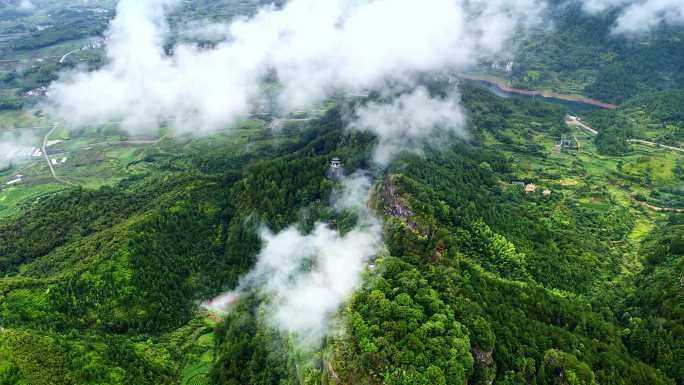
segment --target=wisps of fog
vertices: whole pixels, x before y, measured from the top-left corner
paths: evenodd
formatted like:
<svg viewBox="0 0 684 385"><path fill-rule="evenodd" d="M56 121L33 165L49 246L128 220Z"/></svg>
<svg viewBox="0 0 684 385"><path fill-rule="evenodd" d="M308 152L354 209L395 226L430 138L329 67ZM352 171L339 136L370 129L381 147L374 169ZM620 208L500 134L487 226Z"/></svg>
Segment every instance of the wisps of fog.
<svg viewBox="0 0 684 385"><path fill-rule="evenodd" d="M614 33L631 35L644 33L664 24L667 25L684 25L684 1L680 0L582 0L583 7L587 12L595 14L613 10L618 10L618 17L613 29Z"/></svg>
<svg viewBox="0 0 684 385"><path fill-rule="evenodd" d="M179 32L180 36L189 39L212 41L225 41L230 36L230 25L223 23L212 22L204 20L194 20L187 23Z"/></svg>
<svg viewBox="0 0 684 385"><path fill-rule="evenodd" d="M0 164L10 163L16 161L30 158L35 147L34 146L37 140L34 136L27 132L21 132L17 135L7 133L0 135Z"/></svg>
<svg viewBox="0 0 684 385"><path fill-rule="evenodd" d="M448 98L432 98L425 88L420 87L408 94L404 94L385 104L373 103L356 110L356 120L351 124L354 128L375 133L379 141L374 153L374 159L376 163L383 166L388 164L396 155L405 150L418 151L425 140L433 141L445 132L452 132L462 137L466 137L465 124L465 115L459 103L460 99L457 95L453 95Z"/></svg>
<svg viewBox="0 0 684 385"><path fill-rule="evenodd" d="M359 222L356 228L344 235L326 223L318 223L311 233L303 233L294 226L276 234L266 229L262 229L261 236L264 245L258 256L256 266L242 278L238 288L204 304L208 308L222 312L244 292L255 290L269 298L262 313L272 327L292 335L305 347L317 348L328 331L329 320L358 285L365 263L383 248L381 222L372 215L365 204L372 184L370 177L362 173L357 173L342 180L340 191L334 193L333 206L340 210L350 210L359 216Z"/></svg>

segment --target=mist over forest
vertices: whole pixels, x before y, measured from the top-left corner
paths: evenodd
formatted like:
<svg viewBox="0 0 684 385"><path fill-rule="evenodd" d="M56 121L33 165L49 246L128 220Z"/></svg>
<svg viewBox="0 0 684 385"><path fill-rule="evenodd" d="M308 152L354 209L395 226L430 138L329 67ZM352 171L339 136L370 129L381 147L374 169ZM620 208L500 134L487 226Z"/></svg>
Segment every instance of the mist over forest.
<svg viewBox="0 0 684 385"><path fill-rule="evenodd" d="M214 385L383 385L684 385L684 1L675 0L0 0L0 385L151 384Z"/></svg>

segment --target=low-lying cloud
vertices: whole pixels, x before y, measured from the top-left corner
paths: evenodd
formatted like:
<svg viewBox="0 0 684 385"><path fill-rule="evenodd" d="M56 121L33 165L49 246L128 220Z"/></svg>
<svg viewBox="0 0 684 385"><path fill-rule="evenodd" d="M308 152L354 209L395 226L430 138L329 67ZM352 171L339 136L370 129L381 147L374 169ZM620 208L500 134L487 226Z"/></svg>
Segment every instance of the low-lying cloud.
<svg viewBox="0 0 684 385"><path fill-rule="evenodd" d="M5 163L10 163L19 160L30 158L33 152L36 148L34 145L37 141L29 132L21 132L19 136L13 135L6 133L0 136L0 164Z"/></svg>
<svg viewBox="0 0 684 385"><path fill-rule="evenodd" d="M358 285L365 263L382 249L381 223L368 210L365 203L368 198L371 185L370 177L364 174L357 173L342 180L342 189L333 195L342 198L332 203L338 210L351 210L361 218L356 228L344 235L326 223L318 223L312 232L307 234L302 232L294 226L276 234L266 229L262 230L261 237L264 245L251 272L242 278L237 289L204 304L214 310L223 311L243 293L254 289L270 298L265 305L267 311L259 313L265 315L269 324L277 329L291 334L306 346L317 347L328 331L329 320Z"/></svg>
<svg viewBox="0 0 684 385"><path fill-rule="evenodd" d="M422 147L422 143L426 141L432 142L444 132L452 132L465 138L465 115L460 106L458 96L452 96L448 98L433 98L425 88L419 87L410 93L399 96L390 103L386 104L372 103L357 110L357 118L351 126L359 130L368 131L377 135L379 141L374 153L374 161L380 165L386 165L400 152L404 150L416 150Z"/></svg>
<svg viewBox="0 0 684 385"><path fill-rule="evenodd" d="M255 109L254 103L261 95L263 78L275 73L280 84L279 103L284 112L304 108L329 96L332 92L380 87L386 80L410 79L414 74L444 69L466 69L481 59L501 52L516 29L537 23L544 0L432 0L419 2L409 0L292 0L280 8L266 7L250 18L237 20L224 26L214 25L196 33L227 34L225 40L206 50L189 44L177 45L169 55L164 48L170 34L165 15L179 0L121 0L108 33L107 65L93 72L78 71L68 74L50 87L50 106L54 116L73 127L119 120L130 130L155 129L166 121L180 131L205 132L224 127Z"/></svg>
<svg viewBox="0 0 684 385"><path fill-rule="evenodd" d="M613 33L630 34L635 34L647 32L661 25L679 25L684 24L684 1L680 0L582 0L583 8L590 13L599 13L611 10L618 10L618 17L613 29Z"/></svg>

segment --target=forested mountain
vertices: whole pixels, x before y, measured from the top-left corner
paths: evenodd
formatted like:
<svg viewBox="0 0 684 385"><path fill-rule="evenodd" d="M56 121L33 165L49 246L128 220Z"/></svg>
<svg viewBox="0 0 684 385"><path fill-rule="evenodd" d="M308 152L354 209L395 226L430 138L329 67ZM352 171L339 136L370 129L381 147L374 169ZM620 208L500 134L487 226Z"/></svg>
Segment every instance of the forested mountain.
<svg viewBox="0 0 684 385"><path fill-rule="evenodd" d="M549 0L405 1L124 0L120 1L0 1L0 385L298 385L684 385L684 27L678 2ZM627 34L616 29L634 4L657 10Z"/></svg>
<svg viewBox="0 0 684 385"><path fill-rule="evenodd" d="M41 200L25 212L1 221L0 244L3 256L2 339L0 378L7 384L137 383L152 384L205 381L220 384L329 383L446 384L478 383L525 384L681 384L682 374L682 308L680 227L678 216L657 225L639 249L647 264L641 274L624 276L621 268L635 224L625 206L584 205L578 193L526 194L509 182L519 178L520 157L543 160L547 156L531 146L515 146L516 136L564 133L563 109L538 102L501 99L477 88L466 88L463 97L471 117L472 139L428 150L424 156L406 155L374 176L376 187L370 206L383 217L387 250L367 273L362 287L341 311L348 333L328 337L319 352L299 351L294 340L259 319L259 292L241 299L224 321L205 320L196 303L236 284L238 277L250 268L261 245L255 227L259 222L276 231L296 222L308 227L320 219L344 228L345 219L326 206L336 182L326 178L327 161L334 156L344 157L346 169L368 168L374 137L343 131L345 124L336 107L303 131L295 141L232 159L221 151L157 158L152 151L146 158L154 166L151 173L123 180L115 187L96 190L74 189ZM518 124L533 119L532 131ZM510 154L499 150L511 142Z"/></svg>

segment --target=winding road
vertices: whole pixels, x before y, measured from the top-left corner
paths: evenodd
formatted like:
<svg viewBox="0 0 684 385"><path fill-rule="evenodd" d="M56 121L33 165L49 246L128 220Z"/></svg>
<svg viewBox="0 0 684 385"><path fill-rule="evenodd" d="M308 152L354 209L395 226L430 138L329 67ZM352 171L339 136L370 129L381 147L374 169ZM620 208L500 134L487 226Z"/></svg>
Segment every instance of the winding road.
<svg viewBox="0 0 684 385"><path fill-rule="evenodd" d="M565 120L567 125L572 126L579 127L589 132L593 135L598 135L598 131L583 123L577 116L567 115ZM667 212L684 213L684 209L663 207L654 206L648 203L637 200L634 196L630 196L632 201L647 208L657 212ZM634 143L656 147L660 147L674 151L679 152L684 154L684 149L644 140L636 139L628 139L627 142ZM575 136L575 140L579 143L579 142Z"/></svg>
<svg viewBox="0 0 684 385"><path fill-rule="evenodd" d="M684 148L675 147L655 142L639 139L627 139L627 142L631 143L635 143L655 147L659 147L682 153L684 153ZM589 132L593 135L598 135L598 131L583 123L577 116L567 115L565 120L567 125L580 127Z"/></svg>
<svg viewBox="0 0 684 385"><path fill-rule="evenodd" d="M649 203L637 200L634 196L630 196L631 200L634 202L650 209L657 212L667 212L684 213L684 209L674 208L660 207L649 204Z"/></svg>
<svg viewBox="0 0 684 385"><path fill-rule="evenodd" d="M64 63L67 58L72 54L77 52L81 50L80 48L71 51L62 56L60 60L59 61L60 64Z"/></svg>
<svg viewBox="0 0 684 385"><path fill-rule="evenodd" d="M684 153L684 149L658 143L644 140L636 139L628 139L627 141L631 143L635 143L652 146L655 147L660 147L671 150L679 152Z"/></svg>
<svg viewBox="0 0 684 385"><path fill-rule="evenodd" d="M74 184L64 179L59 177L55 171L47 152L47 144L50 136L58 128L58 123L54 123L50 131L44 136L42 145L42 149L43 155L47 163L52 175L54 179L61 183L64 183L68 185L72 185Z"/></svg>

